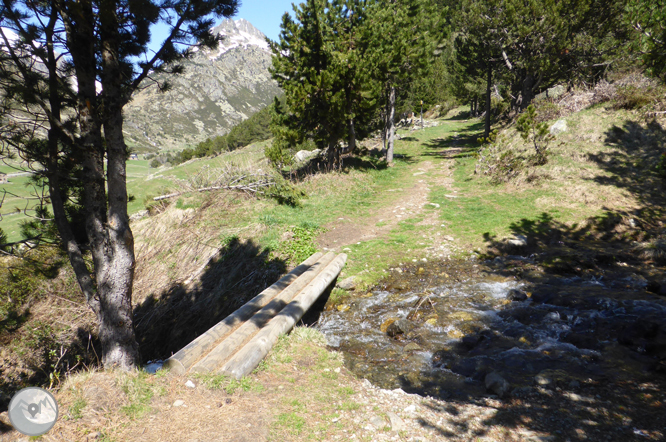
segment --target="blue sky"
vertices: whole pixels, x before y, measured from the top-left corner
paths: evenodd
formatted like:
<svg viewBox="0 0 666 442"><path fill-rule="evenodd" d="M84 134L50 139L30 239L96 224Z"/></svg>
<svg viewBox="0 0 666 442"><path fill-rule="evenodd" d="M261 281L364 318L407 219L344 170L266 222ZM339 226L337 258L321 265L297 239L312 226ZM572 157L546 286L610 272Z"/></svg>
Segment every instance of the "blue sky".
<svg viewBox="0 0 666 442"><path fill-rule="evenodd" d="M282 16L286 12L292 12L291 4L294 3L298 4L305 0L242 0L242 4L237 15L232 18L236 19L243 18L247 20L272 40L277 40Z"/></svg>
<svg viewBox="0 0 666 442"><path fill-rule="evenodd" d="M279 34L281 21L282 17L285 12L292 12L292 3L298 4L306 0L241 0L241 4L238 14L231 18L235 20L242 18L248 21L272 40L277 40ZM162 25L156 25L152 30L152 34L151 49L157 50L166 36L166 26ZM215 23L216 26L221 20Z"/></svg>

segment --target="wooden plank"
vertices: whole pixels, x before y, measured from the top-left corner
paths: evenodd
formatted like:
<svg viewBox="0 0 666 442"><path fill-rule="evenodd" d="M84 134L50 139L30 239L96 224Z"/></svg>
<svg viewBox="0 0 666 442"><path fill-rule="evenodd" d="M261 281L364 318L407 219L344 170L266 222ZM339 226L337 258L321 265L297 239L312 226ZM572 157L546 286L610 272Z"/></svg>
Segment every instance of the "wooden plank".
<svg viewBox="0 0 666 442"><path fill-rule="evenodd" d="M334 252L329 252L293 282L284 290L233 332L220 341L208 354L191 367L191 372L206 373L217 370L240 348L297 296L306 287L334 260L335 256Z"/></svg>
<svg viewBox="0 0 666 442"><path fill-rule="evenodd" d="M289 304L278 314L248 342L220 369L221 373L233 376L238 379L249 374L255 369L277 341L279 336L291 330L296 323L334 280L343 268L347 258L346 254L340 254Z"/></svg>
<svg viewBox="0 0 666 442"><path fill-rule="evenodd" d="M233 313L191 342L175 354L165 361L164 367L177 374L184 374L198 359L212 348L221 339L232 332L284 290L322 257L323 253L315 253L293 270L249 301Z"/></svg>

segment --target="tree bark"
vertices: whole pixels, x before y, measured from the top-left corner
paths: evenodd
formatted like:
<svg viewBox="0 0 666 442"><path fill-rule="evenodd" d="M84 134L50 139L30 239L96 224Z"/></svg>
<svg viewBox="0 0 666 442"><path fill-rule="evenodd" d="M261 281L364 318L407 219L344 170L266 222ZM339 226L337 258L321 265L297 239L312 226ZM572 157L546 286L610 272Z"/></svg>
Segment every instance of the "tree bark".
<svg viewBox="0 0 666 442"><path fill-rule="evenodd" d="M492 75L492 66L489 62L487 70L487 83L486 92L485 115L485 123L484 136L487 140L490 134L491 122L490 115L491 117L491 97Z"/></svg>
<svg viewBox="0 0 666 442"><path fill-rule="evenodd" d="M522 89L521 93L522 97L521 106L521 110L525 110L530 104L534 97L534 91L533 93L534 83L534 77L531 73L527 73L524 78L522 84Z"/></svg>
<svg viewBox="0 0 666 442"><path fill-rule="evenodd" d="M103 362L105 367L132 368L140 362L138 345L135 335L132 318L132 290L135 265L134 244L127 211L126 165L127 151L122 130L123 126L122 109L125 103L122 85L122 71L119 61L119 46L118 25L115 13L115 3L111 0L103 0L100 14L102 47L101 47L103 74L101 78L105 111L103 125L106 143L108 203L106 247L101 258L103 265L96 269L98 288L102 302L99 317L99 329L103 352Z"/></svg>
<svg viewBox="0 0 666 442"><path fill-rule="evenodd" d="M356 136L355 131L354 122L353 118L350 118L348 122L349 137L348 140L348 149L351 154L354 154L356 149Z"/></svg>
<svg viewBox="0 0 666 442"><path fill-rule="evenodd" d="M394 122L395 112L395 87L391 85L388 100L388 132L387 136L388 140L387 144L388 144L386 151L386 160L388 164L392 164L393 160L394 152L394 142L395 126Z"/></svg>

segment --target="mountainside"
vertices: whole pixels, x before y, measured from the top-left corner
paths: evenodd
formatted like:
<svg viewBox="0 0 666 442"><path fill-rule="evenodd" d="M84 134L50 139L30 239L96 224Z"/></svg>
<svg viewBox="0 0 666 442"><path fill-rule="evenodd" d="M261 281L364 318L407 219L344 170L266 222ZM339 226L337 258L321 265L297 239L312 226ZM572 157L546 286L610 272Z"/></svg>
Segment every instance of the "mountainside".
<svg viewBox="0 0 666 442"><path fill-rule="evenodd" d="M163 94L153 85L137 93L125 109L125 122L124 129L128 145L135 148L152 150L179 147L197 143L212 136L225 134L235 125L271 102L274 96L279 94L279 87L270 77L268 70L271 62L271 55L264 35L246 20L225 20L211 31L226 36L215 50L198 50L192 58L184 62L185 73L169 78L172 88Z"/></svg>

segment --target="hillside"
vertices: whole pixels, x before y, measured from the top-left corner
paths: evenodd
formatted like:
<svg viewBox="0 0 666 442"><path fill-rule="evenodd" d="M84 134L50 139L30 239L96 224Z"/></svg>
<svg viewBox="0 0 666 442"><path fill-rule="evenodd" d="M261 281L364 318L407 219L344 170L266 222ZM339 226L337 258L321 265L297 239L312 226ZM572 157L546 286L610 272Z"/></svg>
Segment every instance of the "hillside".
<svg viewBox="0 0 666 442"><path fill-rule="evenodd" d="M138 92L125 109L125 120L124 129L128 146L140 150L173 149L195 144L213 136L225 134L236 124L268 104L280 93L276 83L272 80L268 71L271 61L271 56L264 35L243 18L235 21L229 19L212 29L213 33L226 36L217 49L196 51L191 59L184 61L185 72L168 80L173 87L165 93L159 92L156 86L152 85Z"/></svg>
<svg viewBox="0 0 666 442"><path fill-rule="evenodd" d="M274 200L229 192L188 193L151 207L152 215L133 221L137 262L134 296L136 327L145 361L165 358L277 278L313 249L343 251L350 256L340 280L355 276L351 290L334 289L324 309L318 331L298 329L277 346L261 369L239 382L212 376L180 378L159 371L157 375L88 372L60 379L58 396L64 417L53 432L55 440L217 440L482 440L505 441L570 440L662 440L665 432L658 418L665 409L666 300L657 293L665 286L663 244L664 182L654 167L663 148L665 120L646 118L637 110L618 109L612 100L571 109L569 105L592 90L553 103L559 110L546 124L565 119L568 128L551 141L548 162L540 167L529 164L533 149L509 126L500 131L501 142L492 148L477 143L483 123L459 109L419 130L400 130L395 166L385 167L374 149L381 141L367 139L360 158L346 158L344 171L308 175L294 184L307 195L296 208L278 204ZM29 345L49 345L54 351L87 342L74 326L91 318L63 268L56 299L34 295L29 315L6 316L1 336L8 344L2 358L4 389L17 388L39 364L50 373L55 360L20 356ZM151 196L185 188L229 170L268 170L261 143L230 153L133 176L129 185L138 206ZM381 330L382 322L415 310L412 321L417 332L393 339ZM524 163L519 170L496 179L483 171L507 152ZM484 384L484 376L497 370L512 386L503 398ZM508 298L510 288L530 299L519 303ZM484 296L483 287L493 287L498 293ZM49 323L49 314L59 318L55 325ZM340 333L335 327L354 322ZM5 428L8 441L15 436ZM190 379L196 388L183 386Z"/></svg>

